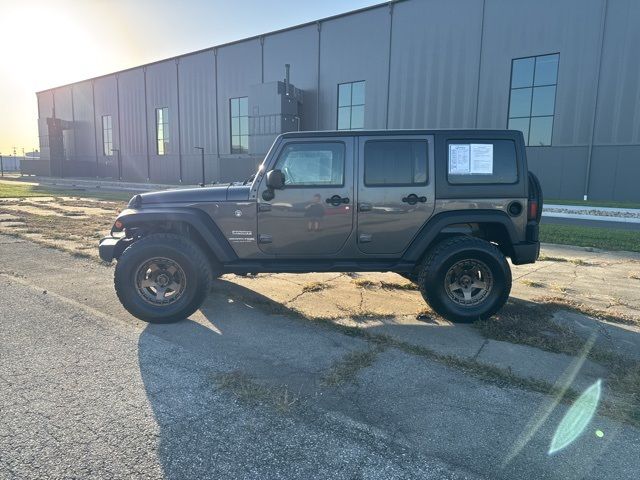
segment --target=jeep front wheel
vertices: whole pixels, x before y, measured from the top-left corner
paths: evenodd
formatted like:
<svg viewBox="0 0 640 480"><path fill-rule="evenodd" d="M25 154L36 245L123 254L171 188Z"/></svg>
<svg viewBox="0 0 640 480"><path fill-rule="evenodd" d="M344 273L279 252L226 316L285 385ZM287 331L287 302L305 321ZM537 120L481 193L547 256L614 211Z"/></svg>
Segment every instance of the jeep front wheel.
<svg viewBox="0 0 640 480"><path fill-rule="evenodd" d="M209 291L212 275L208 260L200 248L187 238L172 234L152 234L137 241L128 247L120 257L116 265L114 282L117 295L124 307L133 315L142 320L154 323L161 323L181 320L193 314L201 305Z"/></svg>
<svg viewBox="0 0 640 480"><path fill-rule="evenodd" d="M454 322L471 322L489 317L498 311L506 302L509 296L512 281L510 268L503 254L492 243L473 237L461 236L442 241L428 254L420 270L418 282L423 297L436 313Z"/></svg>

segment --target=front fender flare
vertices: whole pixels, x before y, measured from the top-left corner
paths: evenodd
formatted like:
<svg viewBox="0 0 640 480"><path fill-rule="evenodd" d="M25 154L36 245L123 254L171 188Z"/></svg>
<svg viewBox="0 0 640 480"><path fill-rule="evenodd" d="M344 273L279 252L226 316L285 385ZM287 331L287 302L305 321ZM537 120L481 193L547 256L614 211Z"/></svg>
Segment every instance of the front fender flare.
<svg viewBox="0 0 640 480"><path fill-rule="evenodd" d="M131 209L123 210L117 218L122 224L124 228L129 228L144 224L149 224L167 222L178 222L185 223L197 231L215 256L220 262L225 263L235 260L237 256L220 230L211 217L204 212L196 208L182 207L159 207L157 208Z"/></svg>

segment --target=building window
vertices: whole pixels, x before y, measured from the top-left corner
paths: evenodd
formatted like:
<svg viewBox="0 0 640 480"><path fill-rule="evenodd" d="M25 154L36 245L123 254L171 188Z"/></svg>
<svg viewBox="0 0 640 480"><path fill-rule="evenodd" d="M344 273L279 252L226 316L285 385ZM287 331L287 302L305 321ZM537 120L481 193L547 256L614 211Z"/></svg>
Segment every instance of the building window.
<svg viewBox="0 0 640 480"><path fill-rule="evenodd" d="M540 146L551 145L555 103L559 54L553 54L540 56L516 59L512 62L508 128L522 131L525 139L525 144L529 146Z"/></svg>
<svg viewBox="0 0 640 480"><path fill-rule="evenodd" d="M103 115L102 118L102 131L103 133L102 137L103 141L103 156L113 156L112 122L112 115Z"/></svg>
<svg viewBox="0 0 640 480"><path fill-rule="evenodd" d="M157 151L157 155L165 155L169 153L169 129L168 108L166 107L156 109L156 129Z"/></svg>
<svg viewBox="0 0 640 480"><path fill-rule="evenodd" d="M231 141L231 154L245 154L249 151L248 112L248 97L230 98Z"/></svg>
<svg viewBox="0 0 640 480"><path fill-rule="evenodd" d="M338 85L338 99L337 126L338 130L360 130L364 128L365 89L365 81L360 81L356 82L344 83Z"/></svg>

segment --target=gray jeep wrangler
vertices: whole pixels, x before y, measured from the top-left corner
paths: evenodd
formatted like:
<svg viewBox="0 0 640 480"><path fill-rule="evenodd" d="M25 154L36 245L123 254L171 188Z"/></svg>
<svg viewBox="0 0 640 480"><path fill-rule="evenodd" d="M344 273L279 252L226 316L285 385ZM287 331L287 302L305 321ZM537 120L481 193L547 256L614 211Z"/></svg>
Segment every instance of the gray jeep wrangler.
<svg viewBox="0 0 640 480"><path fill-rule="evenodd" d="M148 322L167 322L186 318L199 308L211 288L213 278L226 273L242 274L264 272L396 272L417 284L425 300L437 313L453 321L467 322L487 318L499 310L509 297L512 280L507 257L516 265L535 262L539 253L538 228L542 206L542 192L536 177L528 171L523 136L519 131L459 130L398 130L386 131L295 132L279 135L255 175L244 183L147 193L134 196L117 218L109 236L100 241L99 254L106 263L116 259L115 288L120 301L131 314Z"/></svg>

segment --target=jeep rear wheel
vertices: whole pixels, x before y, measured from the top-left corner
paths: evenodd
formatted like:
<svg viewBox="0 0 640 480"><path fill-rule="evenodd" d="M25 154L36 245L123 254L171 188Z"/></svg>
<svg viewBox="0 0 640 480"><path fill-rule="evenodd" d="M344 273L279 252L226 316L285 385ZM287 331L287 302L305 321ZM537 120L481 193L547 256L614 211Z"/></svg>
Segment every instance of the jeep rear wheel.
<svg viewBox="0 0 640 480"><path fill-rule="evenodd" d="M138 240L127 248L120 257L116 266L114 281L116 292L123 306L133 315L142 320L155 323L171 322L187 318L199 308L209 291L212 275L207 258L198 246L188 239L175 234L153 234Z"/></svg>
<svg viewBox="0 0 640 480"><path fill-rule="evenodd" d="M492 243L473 237L461 236L442 241L428 255L421 268L418 281L423 297L436 312L445 318L455 322L471 322L489 317L498 311L507 301L511 288L511 271L503 254Z"/></svg>

